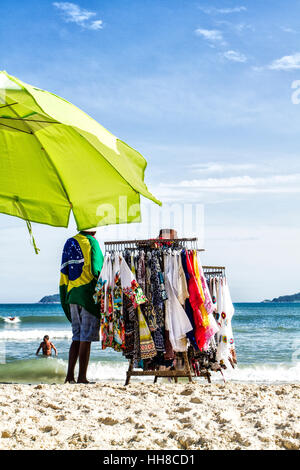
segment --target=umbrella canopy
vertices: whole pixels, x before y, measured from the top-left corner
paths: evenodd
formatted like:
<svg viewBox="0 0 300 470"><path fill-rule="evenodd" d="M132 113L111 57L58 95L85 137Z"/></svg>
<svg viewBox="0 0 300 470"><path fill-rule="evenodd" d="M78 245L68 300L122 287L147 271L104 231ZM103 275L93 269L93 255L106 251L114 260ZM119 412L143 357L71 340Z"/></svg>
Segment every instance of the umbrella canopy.
<svg viewBox="0 0 300 470"><path fill-rule="evenodd" d="M0 71L0 212L38 223L67 227L72 209L79 230L102 225L136 222L140 222L140 195L161 204L148 190L144 182L144 172L147 164L142 155L114 136L93 119L75 106L56 95L24 83L18 79Z"/></svg>

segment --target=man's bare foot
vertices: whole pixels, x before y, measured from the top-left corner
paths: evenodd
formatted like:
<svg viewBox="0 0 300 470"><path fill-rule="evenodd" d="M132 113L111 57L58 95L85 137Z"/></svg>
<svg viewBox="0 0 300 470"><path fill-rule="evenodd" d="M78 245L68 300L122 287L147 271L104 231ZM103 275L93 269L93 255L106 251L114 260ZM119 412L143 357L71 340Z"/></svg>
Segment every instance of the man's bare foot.
<svg viewBox="0 0 300 470"><path fill-rule="evenodd" d="M65 383L75 384L76 382L74 378L67 378L69 377L66 378L64 383L67 384Z"/></svg>

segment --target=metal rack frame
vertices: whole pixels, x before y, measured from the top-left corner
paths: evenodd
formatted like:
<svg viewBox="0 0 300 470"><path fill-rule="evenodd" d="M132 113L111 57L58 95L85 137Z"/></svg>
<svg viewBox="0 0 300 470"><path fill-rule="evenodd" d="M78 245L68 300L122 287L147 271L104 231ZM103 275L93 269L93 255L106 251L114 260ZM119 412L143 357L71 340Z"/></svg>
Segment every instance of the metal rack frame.
<svg viewBox="0 0 300 470"><path fill-rule="evenodd" d="M225 269L227 268L220 266L203 266L204 275L209 277L210 276L216 276L220 275L225 276Z"/></svg>
<svg viewBox="0 0 300 470"><path fill-rule="evenodd" d="M162 246L169 247L175 246L173 247L192 249L199 251L206 251L203 249L198 249L197 244L198 239L195 237L191 238L177 238L175 239L159 238L135 240L124 240L105 242L104 244L106 252L116 251L131 250L135 250L140 248L157 249ZM188 244L192 245L189 248Z"/></svg>

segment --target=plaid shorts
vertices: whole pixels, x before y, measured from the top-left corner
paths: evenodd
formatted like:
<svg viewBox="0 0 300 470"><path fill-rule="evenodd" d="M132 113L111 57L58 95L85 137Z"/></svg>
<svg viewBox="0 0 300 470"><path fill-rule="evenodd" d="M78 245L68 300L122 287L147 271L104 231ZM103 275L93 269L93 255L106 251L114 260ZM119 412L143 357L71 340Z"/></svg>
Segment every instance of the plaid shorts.
<svg viewBox="0 0 300 470"><path fill-rule="evenodd" d="M83 307L79 305L75 304L70 304L70 308L72 324L72 331L73 335L72 340L74 341L91 342L100 341L100 318L96 317L90 313Z"/></svg>

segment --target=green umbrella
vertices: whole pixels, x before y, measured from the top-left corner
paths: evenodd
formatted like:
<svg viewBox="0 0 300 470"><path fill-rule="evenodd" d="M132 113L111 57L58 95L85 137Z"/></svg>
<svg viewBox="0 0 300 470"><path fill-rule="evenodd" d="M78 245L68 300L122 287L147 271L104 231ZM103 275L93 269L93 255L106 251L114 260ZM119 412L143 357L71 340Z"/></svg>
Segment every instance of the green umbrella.
<svg viewBox="0 0 300 470"><path fill-rule="evenodd" d="M144 172L147 164L145 159L139 153L117 138L81 110L67 101L51 93L24 83L18 79L0 71L0 212L22 218L27 221L30 230L30 221L55 226L68 227L71 209L79 230L102 225L140 222L140 195L161 204L148 190L144 182Z"/></svg>

